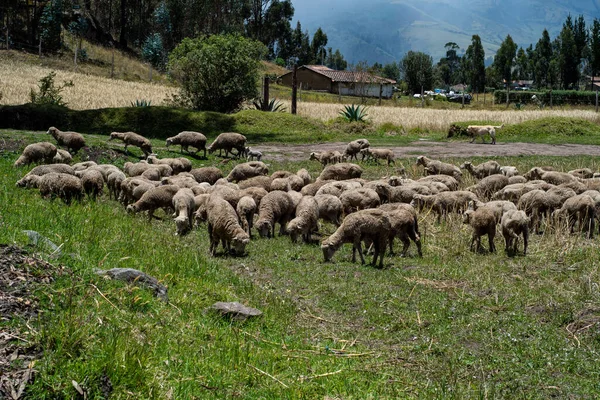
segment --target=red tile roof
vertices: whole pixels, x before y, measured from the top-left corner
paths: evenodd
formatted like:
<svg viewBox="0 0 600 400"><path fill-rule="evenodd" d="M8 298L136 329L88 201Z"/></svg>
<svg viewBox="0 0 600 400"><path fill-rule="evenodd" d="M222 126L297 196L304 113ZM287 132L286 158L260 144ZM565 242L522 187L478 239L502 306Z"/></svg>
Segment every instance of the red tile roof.
<svg viewBox="0 0 600 400"><path fill-rule="evenodd" d="M396 80L389 79L368 73L369 72L342 71L338 71L321 65L305 65L299 68L304 68L324 76L332 80L332 82L355 83L366 83L389 84L395 84Z"/></svg>

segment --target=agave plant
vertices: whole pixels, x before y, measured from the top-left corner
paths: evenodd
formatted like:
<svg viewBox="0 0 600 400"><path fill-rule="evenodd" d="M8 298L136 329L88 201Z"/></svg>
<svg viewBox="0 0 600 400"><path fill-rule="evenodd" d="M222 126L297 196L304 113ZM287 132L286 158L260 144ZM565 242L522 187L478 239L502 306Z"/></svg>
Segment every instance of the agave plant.
<svg viewBox="0 0 600 400"><path fill-rule="evenodd" d="M348 105L342 110L339 113L344 119L350 122L364 122L368 114L366 113L367 107L362 105L357 105L351 104L353 105Z"/></svg>
<svg viewBox="0 0 600 400"><path fill-rule="evenodd" d="M134 107L148 107L151 105L151 101L150 100L140 99L136 99L136 100L131 102L131 106Z"/></svg>
<svg viewBox="0 0 600 400"><path fill-rule="evenodd" d="M285 112L286 109L284 104L280 101L276 99L271 99L264 109L263 106L264 104L263 99L259 99L252 102L257 110L261 110L269 112Z"/></svg>

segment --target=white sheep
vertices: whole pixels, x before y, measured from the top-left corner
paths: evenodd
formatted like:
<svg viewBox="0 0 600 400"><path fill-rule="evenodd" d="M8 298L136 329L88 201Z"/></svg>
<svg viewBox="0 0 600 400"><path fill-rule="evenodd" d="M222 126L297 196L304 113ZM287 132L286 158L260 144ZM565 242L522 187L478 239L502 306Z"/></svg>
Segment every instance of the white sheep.
<svg viewBox="0 0 600 400"><path fill-rule="evenodd" d="M467 210L464 214L463 223L468 224L473 228L472 238L470 247L472 251L476 251L480 252L482 250L481 241L481 236L488 235L489 243L489 250L491 254L496 250L494 242L494 238L496 233L496 219L494 211L484 206L482 206L475 210Z"/></svg>
<svg viewBox="0 0 600 400"><path fill-rule="evenodd" d="M46 133L49 134L56 140L58 145L67 147L68 150L75 153L86 145L84 137L80 133L74 132L65 132L61 131L54 127L50 127Z"/></svg>
<svg viewBox="0 0 600 400"><path fill-rule="evenodd" d="M38 189L43 198L51 197L49 198L60 197L68 206L73 199L81 200L83 192L82 184L80 179L73 175L53 172L41 176L37 175L26 175L24 185L29 188L34 187Z"/></svg>
<svg viewBox="0 0 600 400"><path fill-rule="evenodd" d="M22 153L20 157L15 161L14 166L17 167L33 163L42 162L48 164L53 162L53 158L57 155L57 148L52 143L46 142L38 142L26 146Z"/></svg>
<svg viewBox="0 0 600 400"><path fill-rule="evenodd" d="M193 147L196 148L195 154L202 150L204 151L204 158L206 158L206 144L207 140L206 136L199 132L189 131L183 131L174 136L166 139L166 145L167 149L170 145L181 145L181 154L184 150L189 153L189 147Z"/></svg>
<svg viewBox="0 0 600 400"><path fill-rule="evenodd" d="M296 208L295 213L296 217L287 224L287 231L289 234L292 241L296 243L300 235L305 243L310 243L311 239L311 233L318 230L319 207L317 202L313 196L303 196Z"/></svg>
<svg viewBox="0 0 600 400"><path fill-rule="evenodd" d="M502 217L501 222L502 232L505 240L506 252L509 256L515 255L517 251L518 238L521 234L523 237L523 255L526 255L528 245L529 227L529 219L524 211L508 210Z"/></svg>
<svg viewBox="0 0 600 400"><path fill-rule="evenodd" d="M182 188L176 192L172 199L172 205L175 212L175 221L177 230L176 235L182 236L188 233L192 228L193 221L195 210L195 197L193 191L188 188Z"/></svg>
<svg viewBox="0 0 600 400"><path fill-rule="evenodd" d="M255 226L261 237L274 237L275 233L275 224L280 223L280 235L285 234L285 227L287 223L293 216L295 209L295 207L291 198L287 192L277 191L272 191L262 198L259 207L259 212L258 219Z"/></svg>
<svg viewBox="0 0 600 400"><path fill-rule="evenodd" d="M238 154L234 155L238 158L245 153L246 141L247 140L245 136L238 133L232 132L225 132L218 135L208 148L208 152L212 154L214 151L219 150L219 156L221 156L221 150L225 150L225 156L226 158L230 152L233 155L232 149L236 149Z"/></svg>
<svg viewBox="0 0 600 400"><path fill-rule="evenodd" d="M234 208L225 200L217 194L211 194L207 202L207 227L210 240L210 251L213 256L216 255L217 245L221 242L225 251L237 255L243 255L246 247L250 240L249 234L243 230L238 221L238 217Z"/></svg>
<svg viewBox="0 0 600 400"><path fill-rule="evenodd" d="M253 161L251 160L261 161L261 159L263 155L261 151L252 149L251 147L246 147L245 150L247 161Z"/></svg>
<svg viewBox="0 0 600 400"><path fill-rule="evenodd" d="M128 212L137 213L148 210L148 219L150 222L156 209L160 208L167 209L172 209L173 196L181 189L177 186L173 185L163 185L165 186L154 187L145 192L137 202L126 207Z"/></svg>
<svg viewBox="0 0 600 400"><path fill-rule="evenodd" d="M110 141L117 139L124 142L124 152L127 153L127 147L130 145L138 147L143 151L145 156L148 157L152 152L152 145L150 141L144 137L136 133L132 132L111 132L109 140Z"/></svg>

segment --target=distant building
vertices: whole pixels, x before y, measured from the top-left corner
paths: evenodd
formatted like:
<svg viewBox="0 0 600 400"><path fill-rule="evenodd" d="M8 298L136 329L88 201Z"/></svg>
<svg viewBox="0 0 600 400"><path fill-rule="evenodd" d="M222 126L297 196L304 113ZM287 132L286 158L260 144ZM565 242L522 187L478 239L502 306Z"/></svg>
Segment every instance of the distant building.
<svg viewBox="0 0 600 400"><path fill-rule="evenodd" d="M339 71L331 69L325 66L315 65L305 65L298 68L297 73L297 77L298 85L307 90L324 91L340 95L372 97L378 98L380 95L384 98L391 98L393 94L393 89L396 81L378 76L365 72L343 71ZM293 72L288 72L280 77L283 85L292 87L292 78Z"/></svg>
<svg viewBox="0 0 600 400"><path fill-rule="evenodd" d="M592 91L596 91L600 90L600 77L596 77L586 76L589 81L586 85L585 90Z"/></svg>

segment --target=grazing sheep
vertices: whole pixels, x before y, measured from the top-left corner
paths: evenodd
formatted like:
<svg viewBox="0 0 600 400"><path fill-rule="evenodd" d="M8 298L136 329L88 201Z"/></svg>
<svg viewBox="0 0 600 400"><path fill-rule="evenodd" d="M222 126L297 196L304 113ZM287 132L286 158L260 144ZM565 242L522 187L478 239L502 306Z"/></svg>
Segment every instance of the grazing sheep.
<svg viewBox="0 0 600 400"><path fill-rule="evenodd" d="M482 179L475 185L466 189L474 193L481 198L488 198L509 184L509 180L506 176L499 174L495 174L486 177Z"/></svg>
<svg viewBox="0 0 600 400"><path fill-rule="evenodd" d="M103 190L105 181L102 173L98 170L93 168L89 168L89 169L76 173L76 176L80 177L84 193L94 199L101 195Z"/></svg>
<svg viewBox="0 0 600 400"><path fill-rule="evenodd" d="M139 175L141 178L150 180L155 181L162 181L160 180L166 176L162 174L164 170L157 168L148 168L140 175Z"/></svg>
<svg viewBox="0 0 600 400"><path fill-rule="evenodd" d="M257 187L262 188L267 191L271 191L271 185L273 178L269 176L261 175L255 176L238 182L239 189L244 189L252 187Z"/></svg>
<svg viewBox="0 0 600 400"><path fill-rule="evenodd" d="M574 231L575 222L578 222L580 231L586 231L588 240L592 238L595 225L595 213L596 205L594 200L591 196L582 194L571 197L566 200L560 209L555 211L552 215L554 219L558 219L561 217L566 217L567 221L567 226L572 234Z"/></svg>
<svg viewBox="0 0 600 400"><path fill-rule="evenodd" d="M303 185L305 186L311 183L312 179L312 178L309 172L304 168L298 170L296 174L299 177L303 180Z"/></svg>
<svg viewBox="0 0 600 400"><path fill-rule="evenodd" d="M49 197L53 198L58 196L65 204L69 205L73 199L81 200L83 192L82 184L80 179L73 175L53 172L41 176L37 175L30 175L26 176L25 187L31 188L34 187L39 189L41 196L45 198Z"/></svg>
<svg viewBox="0 0 600 400"><path fill-rule="evenodd" d="M215 167L203 167L201 168L195 168L189 171L189 172L194 178L198 183L206 182L212 185L219 179L224 178L221 170Z"/></svg>
<svg viewBox="0 0 600 400"><path fill-rule="evenodd" d="M75 164L72 166L74 170L74 171L83 170L97 165L97 163L93 161L83 161L85 162L80 162Z"/></svg>
<svg viewBox="0 0 600 400"><path fill-rule="evenodd" d="M295 208L292 200L287 192L277 191L272 191L262 198L260 203L258 219L255 226L261 237L274 237L275 233L275 224L280 223L280 235L285 234L285 227L287 223L293 216Z"/></svg>
<svg viewBox="0 0 600 400"><path fill-rule="evenodd" d="M57 153L56 154L53 158L53 163L58 163L62 164L62 163L66 164L70 164L72 162L72 158L71 154L67 151L62 149L57 149Z"/></svg>
<svg viewBox="0 0 600 400"><path fill-rule="evenodd" d="M357 155L360 151L369 147L370 147L370 142L366 139L358 139L349 143L346 148L344 154L347 158L348 156L351 161L353 158L358 161L358 159Z"/></svg>
<svg viewBox="0 0 600 400"><path fill-rule="evenodd" d="M460 168L462 169L466 169L471 175L477 179L482 179L488 176L501 173L501 166L495 161L491 160L475 166L471 162L467 161L462 164Z"/></svg>
<svg viewBox="0 0 600 400"><path fill-rule="evenodd" d="M500 129L504 127L504 123L500 126L496 126L486 125L482 126L478 125L469 125L467 128L467 132L469 136L472 136L472 139L470 143L474 143L477 137L481 137L483 143L485 143L485 135L489 135L491 139L492 144L496 144L496 129Z"/></svg>
<svg viewBox="0 0 600 400"><path fill-rule="evenodd" d="M147 170L156 167L144 160L136 163L128 162L124 163L123 169L126 175L130 177L140 176L143 172ZM171 168L167 166L169 169Z"/></svg>
<svg viewBox="0 0 600 400"><path fill-rule="evenodd" d="M109 140L110 141L117 139L124 142L124 152L127 153L127 147L130 145L138 147L144 152L145 157L148 157L152 152L152 145L150 141L144 137L136 133L132 132L111 132Z"/></svg>
<svg viewBox="0 0 600 400"><path fill-rule="evenodd" d="M30 175L41 176L50 173L62 173L66 174L75 175L74 169L70 166L66 164L44 164L35 167L31 170L20 180L16 184L16 186L21 187L25 187L25 178Z"/></svg>
<svg viewBox="0 0 600 400"><path fill-rule="evenodd" d="M225 149L225 156L226 158L230 152L234 156L232 150L235 149L237 150L236 158L238 158L245 153L246 141L247 140L245 136L238 133L230 132L225 132L218 135L208 148L208 152L212 154L214 151L219 150L219 156L221 156L221 151Z"/></svg>
<svg viewBox="0 0 600 400"><path fill-rule="evenodd" d="M355 164L349 163L340 163L338 164L330 165L324 168L320 175L319 174L318 180L345 180L357 178L360 178L364 170L359 166Z"/></svg>
<svg viewBox="0 0 600 400"><path fill-rule="evenodd" d="M235 166L228 175L226 179L230 182L237 182L257 176L262 175L268 175L268 169L267 165L262 162L258 161L252 161L250 162L242 163Z"/></svg>
<svg viewBox="0 0 600 400"><path fill-rule="evenodd" d="M416 164L424 166L425 171L427 175L446 175L454 177L456 180L460 182L462 178L462 173L459 168L452 164L445 163L438 160L432 160L424 156L418 156Z"/></svg>
<svg viewBox="0 0 600 400"><path fill-rule="evenodd" d="M293 172L283 170L279 170L271 174L271 178L274 179L282 178L286 178L295 174L291 173Z"/></svg>
<svg viewBox="0 0 600 400"><path fill-rule="evenodd" d="M343 207L344 214L347 215L359 210L371 208L377 208L381 203L379 196L373 189L363 188L358 188L344 191L339 197Z"/></svg>
<svg viewBox="0 0 600 400"><path fill-rule="evenodd" d="M481 236L488 234L489 244L489 249L490 253L495 252L494 238L496 233L496 219L494 211L484 206L482 206L475 210L468 210L464 213L463 222L465 224L469 224L473 229L472 239L470 247L471 251L475 251L479 252L483 250L481 244ZM476 243L476 248L473 247Z"/></svg>
<svg viewBox="0 0 600 400"><path fill-rule="evenodd" d="M519 235L523 235L523 256L527 253L529 229L529 219L524 211L508 210L502 217L501 221L502 233L505 239L506 253L510 256L516 255Z"/></svg>
<svg viewBox="0 0 600 400"><path fill-rule="evenodd" d="M254 161L252 160L260 161L263 155L261 151L252 149L251 147L245 147L245 152L247 160L248 161Z"/></svg>
<svg viewBox="0 0 600 400"><path fill-rule="evenodd" d="M192 228L193 219L195 211L195 196L192 190L188 188L182 188L176 192L172 199L172 205L176 214L175 221L177 230L176 235L182 236L188 233Z"/></svg>
<svg viewBox="0 0 600 400"><path fill-rule="evenodd" d="M272 180L270 187L271 191L278 190L284 191L286 192L291 190L290 183L290 181L286 178L277 178Z"/></svg>
<svg viewBox="0 0 600 400"><path fill-rule="evenodd" d="M162 185L175 185L181 188L195 188L198 184L191 174L187 173L180 173L180 174L162 178L159 183Z"/></svg>
<svg viewBox="0 0 600 400"><path fill-rule="evenodd" d="M161 165L167 165L171 167L173 174L178 174L182 172L188 172L192 170L192 164L189 159L184 157L174 158L168 158L158 159L155 154L152 154L147 157L148 164Z"/></svg>
<svg viewBox="0 0 600 400"><path fill-rule="evenodd" d="M316 203L317 201L319 218L329 222L333 224L338 227L340 226L343 207L340 199L336 196L328 194L323 194L321 195L314 196Z"/></svg>
<svg viewBox="0 0 600 400"><path fill-rule="evenodd" d="M394 206L380 208L381 211L387 212L391 226L391 230L388 241L389 243L390 255L394 255L393 246L394 238L398 237L403 242L403 248L400 256L405 257L410 246L411 239L417 247L419 257L422 257L422 248L418 231L418 224L415 210L412 207L408 206L410 209L393 205Z"/></svg>
<svg viewBox="0 0 600 400"><path fill-rule="evenodd" d="M50 127L46 133L49 134L56 140L59 146L65 146L68 150L73 152L73 154L86 145L84 137L80 133L74 132L65 132L61 131L54 127Z"/></svg>
<svg viewBox="0 0 600 400"><path fill-rule="evenodd" d="M183 131L174 136L166 139L166 145L167 149L170 145L178 145L182 146L180 150L182 154L184 150L190 154L189 148L190 146L196 148L196 151L192 154L197 154L200 150L204 150L204 158L206 158L206 144L207 140L206 136L201 133L192 131Z"/></svg>
<svg viewBox="0 0 600 400"><path fill-rule="evenodd" d="M379 209L383 211L390 211L403 210L409 212L413 216L416 234L420 236L418 225L418 216L417 211L412 205L404 203L400 203L396 202L397 203L389 203L381 205Z"/></svg>
<svg viewBox="0 0 600 400"><path fill-rule="evenodd" d="M242 228L248 233L249 237L252 237L251 231L253 227L253 217L257 210L257 204L252 196L244 196L239 199L236 208L236 212L240 221Z"/></svg>
<svg viewBox="0 0 600 400"><path fill-rule="evenodd" d="M459 186L459 181L451 176L443 174L435 174L420 178L417 182L419 183L436 182L443 183L450 191L454 191L458 190ZM391 185L394 186L396 185Z"/></svg>
<svg viewBox="0 0 600 400"><path fill-rule="evenodd" d="M301 200L304 196L299 192L298 192L291 190L287 192L286 192L292 201L293 209L295 210Z"/></svg>
<svg viewBox="0 0 600 400"><path fill-rule="evenodd" d="M509 175L504 175L507 176L509 180L509 185L517 183L526 183L527 181L527 179L525 177L518 175L508 177L508 176Z"/></svg>
<svg viewBox="0 0 600 400"><path fill-rule="evenodd" d="M376 209L368 209L359 211L348 216L334 233L322 242L321 248L326 262L330 261L335 253L343 243L353 243L352 261L356 263L356 251L358 251L362 264L365 264L362 248L362 241L366 239L373 243L374 250L373 265L377 265L377 258L379 258L379 268L383 268L383 259L391 230L391 224L387 212Z"/></svg>
<svg viewBox="0 0 600 400"><path fill-rule="evenodd" d="M583 179L587 179L592 178L594 174L592 170L588 168L579 168L581 169L577 169L569 171L568 172L568 173L578 178Z"/></svg>
<svg viewBox="0 0 600 400"><path fill-rule="evenodd" d="M122 182L126 179L126 175L121 171L114 171L108 175L106 183L109 191L109 198L112 198L116 200L120 198L121 192Z"/></svg>
<svg viewBox="0 0 600 400"><path fill-rule="evenodd" d="M372 181L365 183L364 188L371 189L375 191L378 195L382 204L390 201L391 193L393 189L388 183L382 180L377 181Z"/></svg>
<svg viewBox="0 0 600 400"><path fill-rule="evenodd" d="M52 143L46 142L38 142L26 146L22 153L20 157L15 161L14 166L17 167L33 163L42 162L48 164L53 162L53 158L57 155L57 148Z"/></svg>
<svg viewBox="0 0 600 400"><path fill-rule="evenodd" d="M448 212L463 212L467 207L469 201L476 201L477 197L474 193L467 191L456 191L452 192L443 192L436 195L431 195L429 196L416 194L411 203L412 206L420 210L427 209L432 209L438 216L437 220L439 224L443 215L446 219Z"/></svg>
<svg viewBox="0 0 600 400"><path fill-rule="evenodd" d="M318 160L324 168L326 165L335 163L337 161L336 156L333 151L326 151L322 152L311 152L310 157L309 155L309 160Z"/></svg>
<svg viewBox="0 0 600 400"><path fill-rule="evenodd" d="M338 197L345 191L362 187L362 185L358 182L350 180L344 181L332 181L324 185L318 189L315 195L319 195L328 194L334 195Z"/></svg>
<svg viewBox="0 0 600 400"><path fill-rule="evenodd" d="M530 191L535 190L548 190L554 186L542 181L537 182L531 181L524 184L522 183L510 184L495 193L492 197L493 200L508 200L516 202L522 195Z"/></svg>
<svg viewBox="0 0 600 400"><path fill-rule="evenodd" d="M556 171L547 171L542 168L538 167L534 167L523 176L529 180L542 180L549 183L554 185L558 185L578 180L579 179L570 174Z"/></svg>
<svg viewBox="0 0 600 400"><path fill-rule="evenodd" d="M157 187L158 182L149 181L144 179L138 178L131 177L124 179L121 183L121 193L119 198L120 202L126 206L140 199L142 195L151 189Z"/></svg>
<svg viewBox="0 0 600 400"><path fill-rule="evenodd" d="M391 187L389 202L411 203L417 194L429 196L433 194L432 193L428 186L415 183L413 184L406 184L399 186Z"/></svg>
<svg viewBox="0 0 600 400"><path fill-rule="evenodd" d="M329 183L334 182L333 180L317 180L316 182L307 184L307 185L302 188L300 192L304 195L310 195L315 196L320 188L324 186Z"/></svg>
<svg viewBox="0 0 600 400"><path fill-rule="evenodd" d="M196 225L198 225L202 222L206 222L208 217L207 212L207 204L210 194L199 195L195 196L194 201L195 208L196 210L194 216L194 220Z"/></svg>
<svg viewBox="0 0 600 400"><path fill-rule="evenodd" d="M304 196L300 201L296 208L295 213L296 217L287 224L287 230L293 243L297 241L300 235L305 243L310 243L311 239L311 233L318 230L319 207L317 202L313 196Z"/></svg>
<svg viewBox="0 0 600 400"><path fill-rule="evenodd" d="M519 175L519 172L517 168L513 166L501 166L500 168L500 172L504 175L510 178L511 177L513 177Z"/></svg>
<svg viewBox="0 0 600 400"><path fill-rule="evenodd" d="M208 222L207 227L210 240L210 252L214 257L220 241L226 253L232 253L236 255L243 255L246 247L250 240L248 233L240 226L235 209L225 200L218 195L212 194L209 198L206 205L207 209Z"/></svg>
<svg viewBox="0 0 600 400"><path fill-rule="evenodd" d="M502 216L507 212L513 210L517 210L517 206L513 202L509 201L501 200L496 200L494 201L490 201L486 203L482 203L478 201L473 201L469 202L468 209L473 211L482 206L484 206L492 210L494 213L497 224L500 223Z"/></svg>
<svg viewBox="0 0 600 400"><path fill-rule="evenodd" d="M172 207L173 196L181 189L177 186L173 185L163 185L165 186L154 187L145 192L138 201L126 207L128 212L137 213L148 210L148 219L150 222L156 209L160 208L169 209Z"/></svg>
<svg viewBox="0 0 600 400"><path fill-rule="evenodd" d="M366 148L359 151L362 155L362 160L366 160L364 158L376 160L377 164L379 159L386 160L388 167L391 163L395 165L395 156L393 151L389 149L384 149Z"/></svg>
<svg viewBox="0 0 600 400"><path fill-rule="evenodd" d="M249 196L253 198L256 203L257 207L259 206L261 201L264 196L266 196L268 192L265 189L257 187L252 187L244 189L243 189L238 192L241 197L245 196Z"/></svg>

